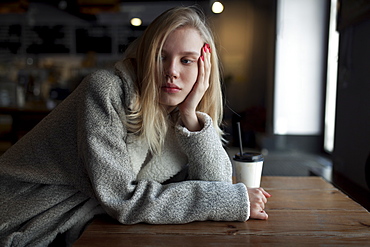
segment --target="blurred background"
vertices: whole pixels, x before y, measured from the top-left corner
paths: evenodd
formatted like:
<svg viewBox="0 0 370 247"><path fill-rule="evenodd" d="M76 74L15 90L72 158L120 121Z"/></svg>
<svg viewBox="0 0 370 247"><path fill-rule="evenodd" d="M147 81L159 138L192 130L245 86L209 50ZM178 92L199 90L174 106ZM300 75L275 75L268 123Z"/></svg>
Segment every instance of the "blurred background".
<svg viewBox="0 0 370 247"><path fill-rule="evenodd" d="M114 63L118 61L129 44L138 37L155 17L170 7L196 5L203 9L215 34L223 70L223 87L225 98L224 128L228 142L226 148L231 157L240 150L240 140L244 151L259 150L265 155L264 175L297 176L316 175L328 180L365 206L370 205L370 80L370 2L365 0L227 0L179 1L73 0L1 0L0 5L0 155L29 131L74 90L86 75L97 69L113 70ZM241 126L240 139L237 127L237 121Z"/></svg>

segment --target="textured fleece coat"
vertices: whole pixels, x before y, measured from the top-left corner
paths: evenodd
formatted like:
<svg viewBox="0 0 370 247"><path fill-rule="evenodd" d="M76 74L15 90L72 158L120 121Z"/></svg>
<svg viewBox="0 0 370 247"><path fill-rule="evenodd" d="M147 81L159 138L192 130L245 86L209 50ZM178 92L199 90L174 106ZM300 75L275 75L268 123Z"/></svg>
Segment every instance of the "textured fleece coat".
<svg viewBox="0 0 370 247"><path fill-rule="evenodd" d="M190 132L178 123L168 131L162 155L151 155L148 151L148 146L126 130L123 121L133 96L133 77L119 62L114 73L102 70L93 73L82 81L78 88L31 131L0 157L0 246L45 246L52 242L61 233L69 244L76 240L85 226L95 215L106 213L123 224L132 224L142 222L154 224L171 224L210 220L219 221L246 221L249 216L249 202L246 187L242 184L231 184L231 163L212 124L212 119L204 113L197 113L204 125L200 132Z"/></svg>

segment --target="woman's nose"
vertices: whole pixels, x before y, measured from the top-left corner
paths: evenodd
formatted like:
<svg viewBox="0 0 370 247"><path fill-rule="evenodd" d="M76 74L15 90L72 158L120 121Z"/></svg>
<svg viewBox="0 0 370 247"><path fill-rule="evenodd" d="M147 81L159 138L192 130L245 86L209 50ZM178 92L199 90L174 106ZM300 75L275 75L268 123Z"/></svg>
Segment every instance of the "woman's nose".
<svg viewBox="0 0 370 247"><path fill-rule="evenodd" d="M165 68L164 70L165 72L165 76L168 77L172 78L177 79L179 75L178 66L175 61L168 61L164 64Z"/></svg>

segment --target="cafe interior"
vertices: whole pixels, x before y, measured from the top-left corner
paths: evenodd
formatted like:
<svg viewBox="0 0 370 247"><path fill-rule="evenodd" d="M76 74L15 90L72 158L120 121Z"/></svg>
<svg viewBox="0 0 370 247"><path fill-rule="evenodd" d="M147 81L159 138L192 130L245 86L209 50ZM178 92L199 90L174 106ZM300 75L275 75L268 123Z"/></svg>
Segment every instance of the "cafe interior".
<svg viewBox="0 0 370 247"><path fill-rule="evenodd" d="M0 155L29 131L73 91L85 76L98 69L112 70L116 61L120 60L127 46L141 34L154 18L167 9L181 5L196 5L204 11L214 32L222 66L222 84L225 101L223 126L228 142L225 147L231 158L242 150L259 150L264 156L263 176L319 176L331 183L365 208L370 209L370 18L370 2L357 0L211 0L191 1L109 0L9 0L0 2Z"/></svg>

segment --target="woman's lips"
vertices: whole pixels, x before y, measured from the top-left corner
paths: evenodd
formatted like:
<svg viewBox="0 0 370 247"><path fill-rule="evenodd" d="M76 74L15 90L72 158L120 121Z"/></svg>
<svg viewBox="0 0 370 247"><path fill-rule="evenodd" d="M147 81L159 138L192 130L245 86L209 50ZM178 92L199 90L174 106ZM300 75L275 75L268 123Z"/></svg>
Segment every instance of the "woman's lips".
<svg viewBox="0 0 370 247"><path fill-rule="evenodd" d="M181 89L175 85L173 84L167 84L163 86L162 87L161 89L165 92L168 93L176 93L180 91L181 91Z"/></svg>

